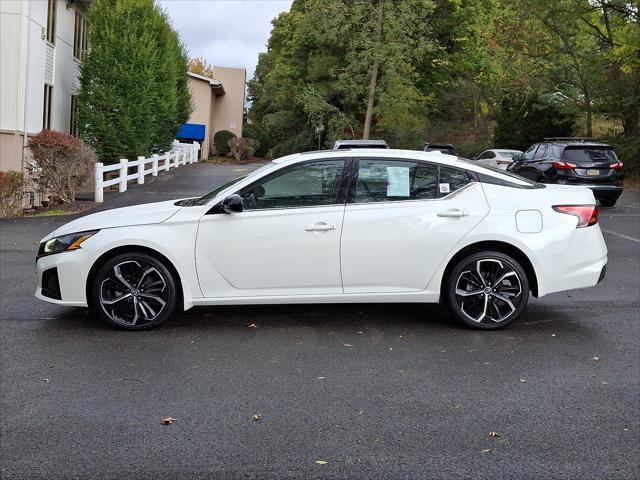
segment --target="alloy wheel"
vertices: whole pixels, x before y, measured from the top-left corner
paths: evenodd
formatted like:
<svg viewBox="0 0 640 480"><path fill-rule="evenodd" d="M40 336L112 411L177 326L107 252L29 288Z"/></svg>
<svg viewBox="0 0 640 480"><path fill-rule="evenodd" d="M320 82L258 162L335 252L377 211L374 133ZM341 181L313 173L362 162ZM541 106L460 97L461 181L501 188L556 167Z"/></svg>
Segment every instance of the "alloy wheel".
<svg viewBox="0 0 640 480"><path fill-rule="evenodd" d="M106 274L100 285L99 298L101 306L106 315L114 322L125 327L135 326L139 327L149 324L159 317L169 302L170 294L167 282L163 275L155 266L142 260L127 260L115 264L111 270Z"/></svg>
<svg viewBox="0 0 640 480"><path fill-rule="evenodd" d="M514 267L505 261L494 259L479 259L469 264L458 276L455 286L455 300L459 309L468 320L477 324L496 324L504 322L515 313L523 298L523 288L521 279Z"/></svg>

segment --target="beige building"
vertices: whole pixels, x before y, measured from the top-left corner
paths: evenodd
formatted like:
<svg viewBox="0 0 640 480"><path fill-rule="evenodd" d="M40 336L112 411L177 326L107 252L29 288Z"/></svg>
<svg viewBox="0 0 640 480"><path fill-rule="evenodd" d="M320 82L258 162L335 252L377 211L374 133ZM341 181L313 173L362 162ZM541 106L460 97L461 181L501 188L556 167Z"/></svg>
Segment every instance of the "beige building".
<svg viewBox="0 0 640 480"><path fill-rule="evenodd" d="M201 158L207 158L214 150L213 137L219 130L228 130L241 137L243 124L246 70L242 68L220 67L214 66L213 71L213 78L207 77L189 72L189 87L192 95L193 111L188 123L184 124L176 136L180 141L197 141L201 143Z"/></svg>

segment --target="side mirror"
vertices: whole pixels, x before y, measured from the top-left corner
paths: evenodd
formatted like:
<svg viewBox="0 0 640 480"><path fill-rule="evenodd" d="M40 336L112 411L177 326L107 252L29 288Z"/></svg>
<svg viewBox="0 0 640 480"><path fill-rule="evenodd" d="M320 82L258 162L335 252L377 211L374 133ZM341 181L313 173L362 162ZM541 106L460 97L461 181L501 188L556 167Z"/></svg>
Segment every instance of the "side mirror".
<svg viewBox="0 0 640 480"><path fill-rule="evenodd" d="M241 196L237 194L232 194L224 199L221 206L222 211L227 214L235 213L239 213L243 211L244 207L243 200Z"/></svg>

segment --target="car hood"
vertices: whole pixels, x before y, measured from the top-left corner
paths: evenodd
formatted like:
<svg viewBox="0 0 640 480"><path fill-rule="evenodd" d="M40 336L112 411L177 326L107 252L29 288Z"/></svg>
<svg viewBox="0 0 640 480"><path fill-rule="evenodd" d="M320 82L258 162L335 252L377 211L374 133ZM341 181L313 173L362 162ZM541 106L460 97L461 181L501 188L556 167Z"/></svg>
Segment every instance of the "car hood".
<svg viewBox="0 0 640 480"><path fill-rule="evenodd" d="M108 210L81 217L66 224L60 227L43 239L43 241L56 236L85 231L126 226L155 224L163 222L169 218L183 207L175 205L177 200L171 200Z"/></svg>

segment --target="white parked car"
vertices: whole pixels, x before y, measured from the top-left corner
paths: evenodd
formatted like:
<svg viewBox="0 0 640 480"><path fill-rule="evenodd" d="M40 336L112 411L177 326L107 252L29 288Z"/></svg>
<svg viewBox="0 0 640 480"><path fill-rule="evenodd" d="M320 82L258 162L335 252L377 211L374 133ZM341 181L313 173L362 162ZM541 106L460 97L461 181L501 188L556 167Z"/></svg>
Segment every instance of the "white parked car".
<svg viewBox="0 0 640 480"><path fill-rule="evenodd" d="M443 302L464 324L481 329L495 329L509 324L523 313L529 297L596 285L603 278L608 253L598 223L598 211L592 192L587 188L556 185L541 185L506 172L493 170L445 154L402 150L362 149L298 154L280 158L199 198L155 203L105 211L80 218L57 229L41 241L37 262L38 279L37 298L65 306L90 306L115 327L130 330L148 329L169 318L176 309L201 305L376 302Z"/></svg>
<svg viewBox="0 0 640 480"><path fill-rule="evenodd" d="M491 149L483 152L475 159L479 164L504 170L513 162L513 157L524 152L518 150L496 149Z"/></svg>

